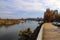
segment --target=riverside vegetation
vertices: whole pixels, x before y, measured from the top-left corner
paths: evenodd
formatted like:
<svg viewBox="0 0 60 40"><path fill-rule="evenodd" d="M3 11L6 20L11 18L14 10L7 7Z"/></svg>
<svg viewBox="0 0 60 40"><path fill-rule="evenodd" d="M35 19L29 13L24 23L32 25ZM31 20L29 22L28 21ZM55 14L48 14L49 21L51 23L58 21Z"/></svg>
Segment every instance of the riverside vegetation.
<svg viewBox="0 0 60 40"><path fill-rule="evenodd" d="M19 35L20 36L19 40L36 40L41 27L43 23L42 23L32 32L30 28L28 28L25 30L20 30Z"/></svg>
<svg viewBox="0 0 60 40"><path fill-rule="evenodd" d="M25 20L15 19L0 19L0 26L4 26L2 25L7 26L8 26L16 24L23 23L24 21Z"/></svg>

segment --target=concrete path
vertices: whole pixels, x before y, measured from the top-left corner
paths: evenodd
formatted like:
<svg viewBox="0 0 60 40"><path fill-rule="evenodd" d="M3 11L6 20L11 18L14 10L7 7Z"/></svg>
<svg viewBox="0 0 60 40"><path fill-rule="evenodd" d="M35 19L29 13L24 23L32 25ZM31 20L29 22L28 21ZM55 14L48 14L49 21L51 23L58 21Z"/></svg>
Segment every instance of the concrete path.
<svg viewBox="0 0 60 40"><path fill-rule="evenodd" d="M43 28L42 33L42 35L40 35L41 33L40 31L37 38L37 40L60 40L60 29L56 26L55 26L50 23L46 23L42 25L42 30Z"/></svg>

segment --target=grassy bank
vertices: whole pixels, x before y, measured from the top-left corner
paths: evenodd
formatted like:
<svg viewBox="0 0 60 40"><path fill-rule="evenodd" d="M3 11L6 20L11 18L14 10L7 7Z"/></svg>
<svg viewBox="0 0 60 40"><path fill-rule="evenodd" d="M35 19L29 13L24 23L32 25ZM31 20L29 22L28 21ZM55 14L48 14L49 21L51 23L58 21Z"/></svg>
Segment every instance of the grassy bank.
<svg viewBox="0 0 60 40"><path fill-rule="evenodd" d="M0 25L7 25L5 26L10 25L12 25L21 23L26 22L24 20L12 19L0 19Z"/></svg>

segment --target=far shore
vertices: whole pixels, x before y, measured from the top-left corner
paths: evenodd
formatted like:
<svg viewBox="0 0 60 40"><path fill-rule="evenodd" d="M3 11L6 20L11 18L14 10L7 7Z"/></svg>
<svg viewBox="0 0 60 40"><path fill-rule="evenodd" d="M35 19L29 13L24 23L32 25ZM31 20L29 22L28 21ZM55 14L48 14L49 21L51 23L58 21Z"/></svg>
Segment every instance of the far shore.
<svg viewBox="0 0 60 40"><path fill-rule="evenodd" d="M3 26L12 25L22 23L26 22L24 21L26 20L18 19L0 19L0 26L5 25Z"/></svg>

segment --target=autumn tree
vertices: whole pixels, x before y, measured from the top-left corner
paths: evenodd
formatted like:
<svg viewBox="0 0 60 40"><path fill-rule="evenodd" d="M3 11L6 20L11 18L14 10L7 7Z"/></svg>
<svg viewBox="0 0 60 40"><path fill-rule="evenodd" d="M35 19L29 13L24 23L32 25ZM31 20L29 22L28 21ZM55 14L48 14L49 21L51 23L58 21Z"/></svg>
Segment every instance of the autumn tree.
<svg viewBox="0 0 60 40"><path fill-rule="evenodd" d="M51 22L55 17L54 11L49 9L48 8L44 14L44 22Z"/></svg>

